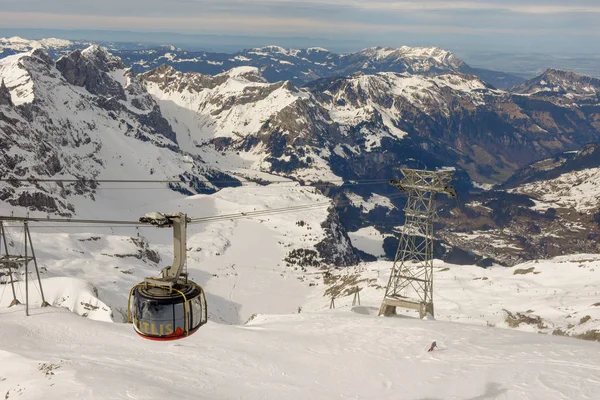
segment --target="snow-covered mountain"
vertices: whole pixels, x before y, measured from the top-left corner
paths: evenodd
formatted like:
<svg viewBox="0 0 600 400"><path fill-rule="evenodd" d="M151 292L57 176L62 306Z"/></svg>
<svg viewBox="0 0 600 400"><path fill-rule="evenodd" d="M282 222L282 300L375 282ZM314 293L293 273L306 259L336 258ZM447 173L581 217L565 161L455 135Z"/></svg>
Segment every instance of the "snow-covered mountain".
<svg viewBox="0 0 600 400"><path fill-rule="evenodd" d="M68 53L78 48L87 47L86 43L82 42L75 42L68 40L53 38L46 38L38 40L31 40L15 36L16 37L4 38L0 38L0 58L2 58L19 53L28 52L38 49L42 49L52 57L59 57Z"/></svg>
<svg viewBox="0 0 600 400"><path fill-rule="evenodd" d="M342 202L339 224L351 232L373 225L389 235L402 220L403 199L386 181L396 176L395 168L402 165L420 168L455 168L457 188L465 197L473 181L487 183L501 182L524 165L598 139L600 132L595 125L600 107L592 103L580 108L498 90L472 75L446 74L429 76L387 72L370 75L359 73L343 78L323 78L301 88L290 82L269 82L256 67L238 67L214 76L180 72L167 65L137 76L125 68L121 60L96 45L84 50L77 50L54 63L41 49L0 60L0 102L3 168L2 175L13 182L2 187L2 200L11 205L64 214L77 214L78 195L96 198L100 193L91 179L123 177L183 181L170 187L185 194L213 192L222 186L239 185L241 180L281 180L281 176L319 187L323 194ZM46 177L72 178L79 181L60 189L36 181L25 186L15 180ZM447 219L447 226L479 229L492 221L501 230L506 224L505 217L481 218L477 227ZM522 247L517 258L506 257L501 260L509 264L548 254ZM470 250L455 234L445 237L448 250L458 243ZM496 254L485 249L476 253L480 259ZM505 207L488 198L494 212ZM356 261L350 256L341 256L345 263ZM583 245L568 250L574 252L589 248ZM328 225L335 225L336 213ZM317 182L327 181L326 188Z"/></svg>
<svg viewBox="0 0 600 400"><path fill-rule="evenodd" d="M269 46L244 50L233 54L188 51L166 46L155 49L129 51L125 50L114 52L137 72L144 72L164 64L168 64L181 71L215 75L239 66L255 66L269 82L290 81L299 86L320 78L349 75L359 72L370 74L381 72L392 72L431 75L443 73L463 73L476 75L499 88L507 88L523 82L522 78L500 72L473 68L455 57L451 52L435 47L409 47L391 48L373 47L353 53L339 54L320 48L296 49L286 49L279 46Z"/></svg>
<svg viewBox="0 0 600 400"><path fill-rule="evenodd" d="M541 98L560 100L567 102L576 100L580 102L587 99L592 103L597 103L600 95L600 79L579 75L572 72L553 69L548 69L541 75L520 85L511 88L511 92Z"/></svg>
<svg viewBox="0 0 600 400"><path fill-rule="evenodd" d="M302 174L318 169L331 178L336 176L346 179L368 178L373 179L389 176L392 168L408 159L410 154L430 167L455 166L468 171L472 179L485 182L504 180L520 167L557 152L556 146L565 150L571 150L574 143L581 145L599 137L599 131L592 123L600 108L591 108L588 115L564 107L540 115L547 103L530 103L523 107L518 103L521 99L505 92L494 89L474 76L455 74L426 76L392 73L380 73L373 75L356 74L346 78L323 78L301 89L288 82L269 83L255 67L239 67L213 77L194 73L182 73L172 68L162 67L140 76L147 89L159 101L167 119L190 137L190 124L195 135L193 146L259 152L271 164L262 166L279 172ZM387 165L379 165L380 172L366 177L363 170L372 163L373 154L383 153Z"/></svg>
<svg viewBox="0 0 600 400"><path fill-rule="evenodd" d="M246 168L236 178L215 160L212 167L194 150L180 133L176 133L163 115L160 107L130 70L124 69L119 59L96 45L82 51L78 50L54 63L41 49L0 60L0 76L4 83L0 90L0 128L2 164L0 174L4 180L0 190L3 209L7 212L25 210L64 215L102 215L108 218L119 212L125 212L124 217L136 219L144 207L198 193L211 193L223 187L240 186L240 180L273 179L270 175ZM322 238L309 246L317 257L339 265L356 263L356 257L334 210L329 210L316 224L315 233ZM115 186L98 184L95 180L118 179L124 176L130 180L159 180L170 181L169 185L143 187L139 190L157 190L140 202L138 186L130 184ZM75 182L56 183L36 181L40 178L71 179ZM324 210L330 205L329 200L320 195ZM113 190L122 190L123 196L113 194Z"/></svg>
<svg viewBox="0 0 600 400"><path fill-rule="evenodd" d="M196 155L188 155L180 151L175 134L160 112L160 108L116 58L112 57L101 47L91 47L83 51L78 50L55 63L40 49L0 59L0 99L0 130L3 162L0 167L2 177L12 182L2 187L2 200L10 204L66 215L76 211L68 199L71 194L93 196L94 184L85 184L86 180L118 178L126 170L133 179L149 178L162 179L181 178L180 189L191 192L216 189L209 183L198 184L197 180L221 175L209 168ZM21 178L31 179L57 177L82 181L57 188L32 181L26 184L16 182ZM36 187L34 191L22 189Z"/></svg>
<svg viewBox="0 0 600 400"><path fill-rule="evenodd" d="M513 192L526 194L532 196L536 201L535 208L543 210L557 210L561 212L576 210L580 216L593 216L593 220L600 226L600 143L591 143L576 151L565 153L553 158L540 161L525 168L506 182L503 186ZM600 240L600 232L596 232L595 238Z"/></svg>

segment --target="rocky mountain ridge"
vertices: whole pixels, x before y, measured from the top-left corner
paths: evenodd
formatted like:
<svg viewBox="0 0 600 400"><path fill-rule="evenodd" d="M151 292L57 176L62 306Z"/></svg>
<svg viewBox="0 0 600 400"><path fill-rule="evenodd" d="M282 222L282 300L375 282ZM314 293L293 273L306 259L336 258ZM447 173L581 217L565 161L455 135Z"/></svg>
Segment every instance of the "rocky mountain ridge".
<svg viewBox="0 0 600 400"><path fill-rule="evenodd" d="M8 38L0 38L0 59L8 56L25 52L29 52L38 49L44 50L47 53L53 58L57 58L67 54L74 50L84 48L90 45L86 42L75 42L68 40L53 38L47 38L36 40L27 39L16 36Z"/></svg>
<svg viewBox="0 0 600 400"><path fill-rule="evenodd" d="M217 173L195 156L182 154L172 130L161 115L159 107L147 93L142 92L136 80L130 80L127 71L101 48L93 46L85 51L76 51L56 63L41 49L0 59L0 99L0 149L2 156L0 175L9 181L9 185L3 184L0 199L10 204L70 216L75 210L68 200L71 194L93 197L94 185L85 182L104 177L120 176L120 168L129 168L132 175L146 175L148 170L157 177L181 176L182 183L178 187L192 192L217 189L209 184L194 186L191 178L208 178ZM36 183L35 178L51 178L56 176L79 181L61 186L58 191L42 183ZM22 188L35 186L33 191ZM24 184L21 179L30 180Z"/></svg>
<svg viewBox="0 0 600 400"><path fill-rule="evenodd" d="M578 107L576 97L569 106L540 98L498 90L471 75L447 74L428 76L388 72L368 75L359 73L343 78L322 78L302 88L287 81L270 83L257 67L239 67L214 76L180 72L166 65L138 76L124 68L121 61L96 45L62 58L55 63L41 50L0 60L0 126L3 136L4 177L14 177L14 183L3 187L1 199L10 204L66 214L73 212L67 200L77 185L81 195L94 196L94 191L85 181L124 173L167 178L178 177L183 181L175 189L187 194L219 190L210 180L224 175L230 181L241 176L280 175L310 184L317 182L340 182L317 187L328 196L349 204L339 209L340 220L334 224L353 231L372 224L389 233L392 224L401 225L403 201L396 190L383 182L396 175L395 168L401 165L418 168L455 168L456 184L465 200L444 214L446 253L471 251L480 259L490 256L508 264L534 254L543 256L549 249L521 246L515 257L494 256L494 249L476 249L460 238L465 231L500 229L522 235L522 215L527 215L533 224L546 217L544 212L522 210L531 207L527 196L502 192L478 194L479 199L468 196L472 182L501 182L522 166L600 138L597 122L600 108L585 98L585 107ZM80 183L57 193L34 181L44 202L32 197L29 191L21 192L16 178L64 176L82 178ZM374 199L374 206L363 210L356 198ZM361 185L341 184L354 181L375 183Z"/></svg>
<svg viewBox="0 0 600 400"><path fill-rule="evenodd" d="M523 82L524 78L500 72L471 67L448 51L437 47L416 47L402 46L398 48L371 47L352 53L337 54L322 48L288 49L275 45L243 50L232 54L200 51L189 51L172 46L161 46L149 48L136 43L100 43L104 46L110 46L112 52L137 73L149 71L164 63L184 72L198 72L210 75L215 75L240 66L253 66L259 68L263 76L270 82L290 81L299 86L319 78L350 75L359 72L370 74L381 72L393 72L429 75L456 72L475 75L496 87L505 89ZM81 50L90 44L86 42L74 42L57 39L28 40L16 38L0 38L0 58L10 55L39 48L45 49L55 60L77 49Z"/></svg>
<svg viewBox="0 0 600 400"><path fill-rule="evenodd" d="M206 163L197 152L187 152L179 145L177 136L156 102L130 70L124 69L121 61L96 45L83 50L77 50L55 62L40 49L0 59L0 208L51 216L55 214L69 217L87 212L95 217L131 212L135 215L146 205L162 201L175 203L184 196L212 193L226 186L241 186L240 178ZM312 256L316 261L340 266L356 263L357 257L335 211L331 207L313 235L322 239L315 244ZM143 196L131 186L107 187L100 180L118 180L124 178L145 182L168 181L168 186L139 189L158 189Z"/></svg>
<svg viewBox="0 0 600 400"><path fill-rule="evenodd" d="M253 66L259 68L263 76L270 82L290 81L299 86L320 78L350 75L359 72L370 74L381 72L393 72L426 75L434 75L444 73L463 73L476 75L495 86L501 88L507 88L523 82L523 78L500 72L473 68L455 57L451 52L435 47L408 47L392 48L372 47L353 53L339 54L320 48L296 49L287 49L277 46L268 46L260 48L248 49L232 54L188 51L163 47L150 50L120 51L115 53L137 72L144 72L165 63L181 71L215 75L239 66Z"/></svg>

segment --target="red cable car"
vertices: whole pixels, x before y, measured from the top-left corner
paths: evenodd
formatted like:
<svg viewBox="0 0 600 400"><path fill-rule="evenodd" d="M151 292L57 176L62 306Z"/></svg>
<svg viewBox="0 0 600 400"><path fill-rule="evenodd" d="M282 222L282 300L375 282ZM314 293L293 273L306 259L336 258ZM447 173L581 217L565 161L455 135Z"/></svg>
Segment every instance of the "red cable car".
<svg viewBox="0 0 600 400"><path fill-rule="evenodd" d="M159 278L147 278L142 282L133 286L129 294L128 311L128 322L133 323L134 329L140 336L152 340L174 340L186 337L194 333L203 325L207 323L207 306L205 293L201 286L187 279L187 274L183 272L186 258L186 234L187 216L182 213L169 214L151 213L141 218L140 222L149 223L161 227L173 227L174 237L174 261L173 265L162 270Z"/></svg>

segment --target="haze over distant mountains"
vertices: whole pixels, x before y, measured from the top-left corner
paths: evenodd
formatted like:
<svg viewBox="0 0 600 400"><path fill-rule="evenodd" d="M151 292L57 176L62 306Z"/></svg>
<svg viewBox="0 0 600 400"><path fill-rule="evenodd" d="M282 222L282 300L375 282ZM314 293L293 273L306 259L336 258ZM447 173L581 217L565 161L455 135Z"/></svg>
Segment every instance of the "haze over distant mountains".
<svg viewBox="0 0 600 400"><path fill-rule="evenodd" d="M447 43L442 40L429 39L424 35L409 37L399 42L395 36L375 42L366 40L332 39L317 37L279 37L235 35L184 34L165 32L144 32L89 30L29 29L0 28L0 37L9 37L18 36L37 39L53 37L88 43L93 42L112 48L133 50L143 48L150 48L166 45L173 45L188 51L200 51L234 53L245 49L268 46L274 44L287 48L297 48L322 47L336 53L354 52L377 45L386 47L415 46L439 46L450 51L473 67L501 71L526 78L531 78L541 73L548 68L563 69L590 76L600 77L600 55L592 51L585 53L576 51L572 49L568 52L561 51L556 48L537 46L533 52L529 49L499 47L489 43L469 44L465 41Z"/></svg>

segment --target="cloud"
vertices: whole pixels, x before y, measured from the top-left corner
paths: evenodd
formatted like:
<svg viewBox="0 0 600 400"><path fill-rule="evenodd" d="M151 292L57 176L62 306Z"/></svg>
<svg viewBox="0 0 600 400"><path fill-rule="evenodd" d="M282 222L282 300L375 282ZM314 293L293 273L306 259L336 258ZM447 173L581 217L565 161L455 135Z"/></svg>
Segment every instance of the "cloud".
<svg viewBox="0 0 600 400"><path fill-rule="evenodd" d="M305 10L308 14L312 11L314 16L323 10L346 13L359 13L364 11L383 12L425 12L448 11L504 11L523 14L564 14L577 13L581 14L600 13L600 6L597 1L581 0L465 0L452 1L448 0L405 0L401 1L381 0L214 0L110 0L96 1L74 0L0 0L0 10L7 12L44 12L60 14L96 15L177 16L185 16L219 12L242 14L255 10L273 15L285 14L291 11Z"/></svg>
<svg viewBox="0 0 600 400"><path fill-rule="evenodd" d="M38 27L49 28L58 26L63 27L68 26L72 29L88 29L92 27L101 27L105 29L120 29L162 31L215 32L264 34L269 33L283 33L294 34L300 32L326 34L345 34L359 32L368 32L372 34L389 32L474 34L480 33L489 34L541 35L555 33L555 29L551 27L544 28L503 26L461 26L437 24L433 25L416 23L388 24L374 21L370 22L360 21L337 21L333 23L329 20L311 18L291 17L286 18L266 16L248 18L248 16L223 13L214 13L191 17L147 17L139 16L125 17L44 13L0 12L0 20L11 21L4 27ZM600 35L600 29L590 30L573 27L569 29L562 29L562 34L577 35Z"/></svg>
<svg viewBox="0 0 600 400"><path fill-rule="evenodd" d="M560 3L551 5L547 2L538 4L534 2L521 1L512 3L509 1L459 1L389 1L387 2L376 1L372 2L353 2L354 6L363 9L378 10L429 11L454 10L469 10L508 11L516 13L537 14L555 14L578 13L600 13L600 6L573 2L569 4Z"/></svg>
<svg viewBox="0 0 600 400"><path fill-rule="evenodd" d="M0 0L0 25L5 28L44 28L122 30L163 32L282 36L320 37L352 40L370 38L414 42L426 36L428 43L439 43L453 35L458 43L468 35L478 35L489 39L489 44L501 42L518 46L535 36L539 39L535 46L530 40L532 50L542 39L549 43L560 41L567 49L584 48L586 52L600 51L600 41L590 43L590 39L600 36L600 0L406 0L397 1L385 0L127 0ZM589 43L585 47L579 43L584 39Z"/></svg>

